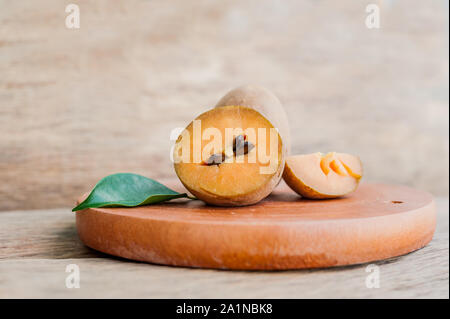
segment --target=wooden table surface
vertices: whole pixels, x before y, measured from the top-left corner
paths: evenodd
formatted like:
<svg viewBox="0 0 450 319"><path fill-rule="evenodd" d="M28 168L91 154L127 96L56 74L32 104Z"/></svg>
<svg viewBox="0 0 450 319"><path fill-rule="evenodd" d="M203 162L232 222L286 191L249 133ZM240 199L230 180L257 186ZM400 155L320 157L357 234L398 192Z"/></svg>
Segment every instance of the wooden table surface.
<svg viewBox="0 0 450 319"><path fill-rule="evenodd" d="M72 1L51 0L29 1L0 0L0 211L69 207L75 196L84 192L105 176L119 172L133 172L156 179L176 178L169 156L174 142L170 137L173 129L186 127L196 116L212 107L229 89L249 82L267 87L279 97L288 115L293 154L338 151L358 155L364 161L364 181L398 183L429 191L438 196L448 196L449 155L448 42L448 1L394 0L389 1L241 0L220 1L152 0L79 0L81 26L79 30L65 28L65 6ZM380 5L381 29L368 29L365 23L366 7L370 2Z"/></svg>
<svg viewBox="0 0 450 319"><path fill-rule="evenodd" d="M428 246L416 252L400 257L378 262L380 278L380 288L366 288L366 279L370 272L366 272L367 264L336 268L313 270L268 272L252 271L225 271L202 269L179 268L134 262L108 256L85 247L78 238L75 226L75 215L68 209L60 209L0 212L0 298L432 298L449 298L449 198L437 198L438 222L434 238ZM66 288L66 267L70 264L77 264L80 270L80 288Z"/></svg>

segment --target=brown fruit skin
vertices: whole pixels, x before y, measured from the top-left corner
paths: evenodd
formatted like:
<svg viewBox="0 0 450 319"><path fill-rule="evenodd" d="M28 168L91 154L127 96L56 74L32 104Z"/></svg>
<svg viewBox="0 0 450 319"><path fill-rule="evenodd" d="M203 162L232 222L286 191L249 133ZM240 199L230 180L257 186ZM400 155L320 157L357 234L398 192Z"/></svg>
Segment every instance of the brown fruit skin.
<svg viewBox="0 0 450 319"><path fill-rule="evenodd" d="M312 188L306 185L299 179L295 175L288 165L286 163L283 173L283 179L290 188L294 191L300 195L305 198L314 199L325 199L336 198L337 196L322 194L316 191Z"/></svg>
<svg viewBox="0 0 450 319"><path fill-rule="evenodd" d="M271 122L274 127L278 129L278 130L283 142L285 156L290 155L290 133L288 117L279 99L270 91L266 88L254 85L244 85L236 88L230 91L219 100L215 107L235 105L245 106L254 109L260 113Z"/></svg>

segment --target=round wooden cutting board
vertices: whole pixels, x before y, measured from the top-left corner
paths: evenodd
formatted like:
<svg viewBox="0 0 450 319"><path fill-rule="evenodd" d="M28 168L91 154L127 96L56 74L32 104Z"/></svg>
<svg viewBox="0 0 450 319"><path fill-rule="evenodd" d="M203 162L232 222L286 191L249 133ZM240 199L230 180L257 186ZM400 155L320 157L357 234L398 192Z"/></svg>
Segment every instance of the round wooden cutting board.
<svg viewBox="0 0 450 319"><path fill-rule="evenodd" d="M435 204L430 194L407 187L381 184L362 184L354 194L340 199L326 200L304 200L282 183L272 194L257 205L231 208L207 206L203 202L181 199L156 205L133 208L107 208L87 209L76 213L76 223L80 238L87 246L105 253L134 260L167 265L227 269L254 269L265 270L327 267L363 263L401 255L422 248L432 239L436 222Z"/></svg>

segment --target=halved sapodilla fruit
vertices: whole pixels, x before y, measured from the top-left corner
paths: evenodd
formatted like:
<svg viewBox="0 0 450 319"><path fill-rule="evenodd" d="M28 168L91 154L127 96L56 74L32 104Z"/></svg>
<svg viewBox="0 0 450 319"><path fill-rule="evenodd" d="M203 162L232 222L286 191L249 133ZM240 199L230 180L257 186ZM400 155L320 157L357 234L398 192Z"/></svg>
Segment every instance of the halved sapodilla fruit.
<svg viewBox="0 0 450 319"><path fill-rule="evenodd" d="M256 110L242 106L226 106L212 109L202 114L189 124L176 141L173 154L175 172L183 184L193 195L209 204L224 206L242 206L256 203L270 194L281 178L284 166L284 156L282 140L278 132L270 122Z"/></svg>
<svg viewBox="0 0 450 319"><path fill-rule="evenodd" d="M318 153L303 155L299 155L287 157L285 168L283 174L283 178L288 185L292 189L303 197L313 199L323 199L340 197L355 191L363 174L363 169L361 161L358 157L348 154L331 152L325 155Z"/></svg>

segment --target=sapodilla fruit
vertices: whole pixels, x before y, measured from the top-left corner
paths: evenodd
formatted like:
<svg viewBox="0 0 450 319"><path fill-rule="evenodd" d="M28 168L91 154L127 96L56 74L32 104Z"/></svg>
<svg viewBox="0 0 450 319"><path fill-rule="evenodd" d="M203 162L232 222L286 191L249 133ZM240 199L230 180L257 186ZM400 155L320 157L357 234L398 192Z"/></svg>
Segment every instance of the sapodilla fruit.
<svg viewBox="0 0 450 319"><path fill-rule="evenodd" d="M303 197L313 199L323 199L340 197L355 191L363 174L363 167L359 158L349 154L331 152L325 155L321 153L316 153L304 155L287 156L283 177L288 186Z"/></svg>
<svg viewBox="0 0 450 319"><path fill-rule="evenodd" d="M284 160L283 142L278 132L268 120L256 110L245 106L225 106L211 109L197 117L194 121L190 123L180 135L175 144L173 155L175 172L185 187L198 198L209 204L223 206L237 206L250 205L258 202L270 194L281 178L284 166Z"/></svg>

